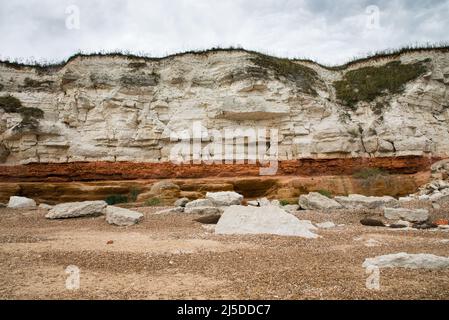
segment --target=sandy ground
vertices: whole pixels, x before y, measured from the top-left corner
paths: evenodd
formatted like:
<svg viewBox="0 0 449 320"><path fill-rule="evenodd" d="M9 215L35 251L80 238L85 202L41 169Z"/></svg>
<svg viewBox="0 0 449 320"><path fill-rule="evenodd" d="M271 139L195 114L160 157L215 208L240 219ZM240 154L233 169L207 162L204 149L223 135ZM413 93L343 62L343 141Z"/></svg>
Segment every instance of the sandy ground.
<svg viewBox="0 0 449 320"><path fill-rule="evenodd" d="M441 270L382 269L380 273L380 291L366 289L367 274L362 264L367 257L400 252L415 253L430 253L449 257L449 231L409 231L360 226L359 221L364 216L376 216L380 213L346 212L323 213L299 211L295 214L301 219L307 219L317 222L331 221L344 226L318 231L321 238L312 240L292 237L266 236L220 236L192 219L199 217L192 215L153 215L159 208L139 208L145 215L143 222L132 227L117 227L106 224L104 217L58 220L45 220L45 210L13 210L0 207L0 298L5 299L295 299L449 299L449 269ZM80 289L71 291L66 288L66 279L70 276L64 272L70 264L80 269ZM434 213L434 218L447 218L449 213L441 211Z"/></svg>

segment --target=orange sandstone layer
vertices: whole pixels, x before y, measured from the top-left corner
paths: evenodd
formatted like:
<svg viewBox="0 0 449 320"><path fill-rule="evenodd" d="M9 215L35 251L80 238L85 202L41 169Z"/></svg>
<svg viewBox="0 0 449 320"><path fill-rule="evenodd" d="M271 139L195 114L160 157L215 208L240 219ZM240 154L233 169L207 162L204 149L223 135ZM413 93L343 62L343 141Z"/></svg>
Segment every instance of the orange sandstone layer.
<svg viewBox="0 0 449 320"><path fill-rule="evenodd" d="M176 165L170 162L158 163L110 162L75 162L71 163L45 163L21 165L0 165L0 182L44 182L83 181L116 180L155 179L226 177L259 176L259 166L246 164L218 164L210 165L200 164L196 165L190 164ZM407 157L356 158L322 159L304 159L279 162L276 176L304 176L308 177L350 175L364 168L381 168L392 174L413 174L430 170L431 164L440 159L424 157L409 156Z"/></svg>
<svg viewBox="0 0 449 320"><path fill-rule="evenodd" d="M312 191L329 190L335 195L344 195L354 193L377 196L388 195L397 197L416 192L419 187L428 182L430 175L429 171L412 174L393 174L372 179L357 179L350 175L299 177L286 176L280 177L235 177L213 178L181 179L169 179L180 187L180 193L173 200L178 197L187 197L191 200L204 197L206 192L227 191L233 190L242 194L247 198L266 197L274 199L284 199L297 203L298 196ZM134 190L138 190L142 193L149 191L152 185L158 179L148 180L130 180L83 182L0 182L0 202L6 203L11 195L19 195L32 198L37 201L51 204L74 201L97 200L105 200L108 196L117 194L128 195Z"/></svg>

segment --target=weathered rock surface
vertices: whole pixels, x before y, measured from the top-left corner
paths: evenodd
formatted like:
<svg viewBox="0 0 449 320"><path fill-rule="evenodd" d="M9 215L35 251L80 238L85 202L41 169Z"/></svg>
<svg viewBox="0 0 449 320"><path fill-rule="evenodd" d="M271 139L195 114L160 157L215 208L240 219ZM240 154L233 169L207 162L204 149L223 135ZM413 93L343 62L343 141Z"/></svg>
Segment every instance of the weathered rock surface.
<svg viewBox="0 0 449 320"><path fill-rule="evenodd" d="M400 219L411 222L422 222L427 221L429 217L429 213L428 210L422 209L415 209L395 208L385 208L384 211L384 217L390 220L396 220Z"/></svg>
<svg viewBox="0 0 449 320"><path fill-rule="evenodd" d="M44 114L27 124L25 115L0 109L0 182L63 182L105 180L162 179L259 176L259 166L249 164L219 164L213 165L191 164L194 151L182 158L187 164L176 164L170 161L170 153L187 133L198 143L206 158L212 155L211 130L223 131L229 129L241 138L238 128L264 127L278 129L279 176L300 177L314 176L318 178L307 181L287 183L265 179L215 190L183 189L145 190L139 195L138 202L158 196L163 204L171 205L180 197L189 194L189 199L204 197L207 191L236 191L251 199L264 196L279 199L296 199L303 193L322 185L336 194L352 193L402 195L413 193L427 178L410 176L426 171L436 159L449 157L448 106L448 90L446 72L449 62L449 53L437 51L418 51L355 63L348 69L331 70L309 62L292 62L288 64L297 74L279 74L278 64L284 62L268 58L268 63L258 63L260 55L240 50L178 55L161 59L149 59L120 56L76 56L64 64L44 69L0 62L0 97L11 95L19 99L24 108L39 108ZM404 90L395 94L386 93L369 102L361 101L351 108L336 97L334 81L340 81L348 71L370 66L379 67L393 61L408 64L426 60L427 76L420 76L404 85ZM51 193L51 199L34 197L34 192L21 193L22 186L13 185L8 190L0 189L0 201L5 202L12 195L20 194L51 203L78 200L76 192L65 192L61 201L59 192L45 186L22 187L40 190L40 194ZM385 169L392 174L400 175L371 185L353 178L352 173L367 167ZM201 121L201 138L192 137L192 124ZM108 196L85 192L89 200L104 199ZM239 139L234 149L245 144L245 139ZM445 180L445 172L434 172ZM109 194L127 194L122 191ZM102 193L109 189L103 186Z"/></svg>
<svg viewBox="0 0 449 320"><path fill-rule="evenodd" d="M373 266L381 268L395 268L395 267L416 269L420 268L431 269L438 269L449 268L449 258L447 257L438 256L431 254L410 254L401 252L403 253L400 253L378 256L374 258L366 258L362 266L366 268L370 266Z"/></svg>
<svg viewBox="0 0 449 320"><path fill-rule="evenodd" d="M9 208L15 209L26 208L32 208L36 207L36 202L32 199L24 197L15 196L11 196L9 200L9 202L7 206Z"/></svg>
<svg viewBox="0 0 449 320"><path fill-rule="evenodd" d="M180 132L191 130L193 121L201 121L204 130L232 128L238 125L253 127L255 122L279 129L279 160L374 157L428 156L449 157L448 108L448 90L446 72L449 62L449 53L437 51L418 51L351 64L351 69L331 70L309 62L291 62L291 70L299 70L297 74L279 74L278 60L269 58L267 63L258 63L262 56L249 52L234 50L179 55L162 59L133 58L124 56L76 56L63 65L42 70L32 67L0 63L1 93L18 97L24 106L40 108L44 113L34 126L20 126L22 116L5 111L0 114L0 161L8 164L106 161L169 162L170 150L178 141L169 139L172 134L180 136ZM400 93L380 96L373 102L360 101L354 108L349 108L334 96L334 83L350 70L371 66L382 66L393 61L409 64L427 59L428 76L420 76L406 84ZM207 147L209 136L203 135L201 145Z"/></svg>
<svg viewBox="0 0 449 320"><path fill-rule="evenodd" d="M217 214L213 214L211 215L203 216L199 218L194 219L194 221L204 224L217 224L219 220L221 217L221 215Z"/></svg>
<svg viewBox="0 0 449 320"><path fill-rule="evenodd" d="M44 216L49 219L74 218L79 217L100 215L104 214L107 204L105 201L85 201L83 202L76 202L59 204L54 207Z"/></svg>
<svg viewBox="0 0 449 320"><path fill-rule="evenodd" d="M185 206L186 209L198 207L213 207L215 206L213 202L209 199L198 199L187 203Z"/></svg>
<svg viewBox="0 0 449 320"><path fill-rule="evenodd" d="M307 195L301 195L299 199L299 206L304 209L309 210L331 210L340 209L343 207L340 203L321 194L316 192L312 192Z"/></svg>
<svg viewBox="0 0 449 320"><path fill-rule="evenodd" d="M307 238L317 238L318 236L310 230L316 228L309 222L302 222L294 216L286 212L279 207L271 206L259 207L231 206L226 208L215 229L215 234L270 234L286 236L297 236Z"/></svg>
<svg viewBox="0 0 449 320"><path fill-rule="evenodd" d="M352 194L346 197L344 196L336 196L334 199L344 207L350 209L374 209L388 207L396 207L399 205L399 201L392 197L388 196L379 197L375 197L371 196L371 197L360 195Z"/></svg>
<svg viewBox="0 0 449 320"><path fill-rule="evenodd" d="M184 211L184 213L189 214L208 215L218 215L223 213L223 209L219 207L195 206L197 207L186 207Z"/></svg>
<svg viewBox="0 0 449 320"><path fill-rule="evenodd" d="M185 207L188 202L190 201L189 199L184 197L185 198L181 198L175 201L174 206L179 207Z"/></svg>
<svg viewBox="0 0 449 320"><path fill-rule="evenodd" d="M223 206L240 205L243 199L243 196L235 192L231 192L227 191L229 192L208 192L206 195L206 199L211 200L215 206Z"/></svg>
<svg viewBox="0 0 449 320"><path fill-rule="evenodd" d="M133 225L139 222L143 218L143 214L135 211L117 207L111 206L106 206L106 221L110 224L121 226L128 226Z"/></svg>

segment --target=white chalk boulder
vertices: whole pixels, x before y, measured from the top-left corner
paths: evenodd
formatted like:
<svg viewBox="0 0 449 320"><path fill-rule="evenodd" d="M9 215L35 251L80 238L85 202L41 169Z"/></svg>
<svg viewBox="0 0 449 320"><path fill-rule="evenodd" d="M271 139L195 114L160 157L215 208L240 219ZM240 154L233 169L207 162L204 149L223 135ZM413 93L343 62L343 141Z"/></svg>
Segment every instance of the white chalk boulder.
<svg viewBox="0 0 449 320"><path fill-rule="evenodd" d="M335 201L339 202L343 207L350 209L374 209L388 207L395 207L399 206L399 201L394 198L390 196L377 197L371 196L365 196L356 194L352 194L346 197L344 196L339 196L335 197Z"/></svg>
<svg viewBox="0 0 449 320"><path fill-rule="evenodd" d="M429 217L429 213L428 210L422 209L415 209L395 208L385 208L384 211L384 217L390 220L396 220L400 219L411 222L422 222L427 221Z"/></svg>
<svg viewBox="0 0 449 320"><path fill-rule="evenodd" d="M231 206L226 208L222 216L218 222L215 229L215 234L270 234L286 236L297 236L307 238L317 238L318 236L310 230L317 229L309 222L301 221L293 215L275 206L256 207L248 206Z"/></svg>
<svg viewBox="0 0 449 320"><path fill-rule="evenodd" d="M214 204L211 200L207 199L199 199L192 201L185 204L185 208L188 209L188 208L201 207L213 207L214 205Z"/></svg>
<svg viewBox="0 0 449 320"><path fill-rule="evenodd" d="M104 201L85 201L83 202L74 202L59 204L53 207L45 216L46 218L51 219L74 218L79 217L100 215L104 214L105 208L107 207L107 203Z"/></svg>
<svg viewBox="0 0 449 320"><path fill-rule="evenodd" d="M299 206L306 210L328 210L341 209L342 205L334 200L316 192L312 192L307 195L301 195L299 199Z"/></svg>
<svg viewBox="0 0 449 320"><path fill-rule="evenodd" d="M240 205L243 199L243 196L235 192L207 192L206 195L206 199L212 201L215 206L223 206Z"/></svg>
<svg viewBox="0 0 449 320"><path fill-rule="evenodd" d="M397 267L404 268L419 269L417 268L436 269L449 268L449 258L447 257L438 256L431 254L410 254L402 252L401 253L391 254L386 255L378 256L374 258L366 258L362 266L365 268L372 266L380 268L392 268Z"/></svg>
<svg viewBox="0 0 449 320"><path fill-rule="evenodd" d="M36 202L32 199L24 197L16 196L11 196L9 200L9 202L7 206L9 208L15 209L28 208L35 208L36 206Z"/></svg>
<svg viewBox="0 0 449 320"><path fill-rule="evenodd" d="M106 206L106 221L110 224L121 226L128 226L136 224L144 217L142 213L122 208L111 206Z"/></svg>

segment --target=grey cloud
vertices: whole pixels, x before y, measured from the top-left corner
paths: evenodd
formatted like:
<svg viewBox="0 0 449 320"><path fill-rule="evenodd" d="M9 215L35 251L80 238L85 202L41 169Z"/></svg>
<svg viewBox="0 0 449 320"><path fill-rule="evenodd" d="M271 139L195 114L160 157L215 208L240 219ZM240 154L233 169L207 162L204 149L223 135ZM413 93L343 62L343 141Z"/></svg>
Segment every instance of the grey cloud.
<svg viewBox="0 0 449 320"><path fill-rule="evenodd" d="M214 46L242 46L246 48L281 56L311 58L322 63L333 64L343 63L352 57L387 48L393 48L417 42L442 42L448 40L449 20L449 0L426 0L422 1L400 0L280 0L246 0L175 0L171 1L157 0L103 0L99 1L79 0L31 0L2 1L0 5L0 31L2 35L1 58L33 58L57 61L65 59L79 50L87 52L106 51L119 49L134 52L144 52L157 56L193 49L204 49ZM80 30L68 30L65 26L65 8L71 4L79 6L81 26ZM367 17L366 8L371 5L377 5L380 11L379 29L366 29Z"/></svg>

